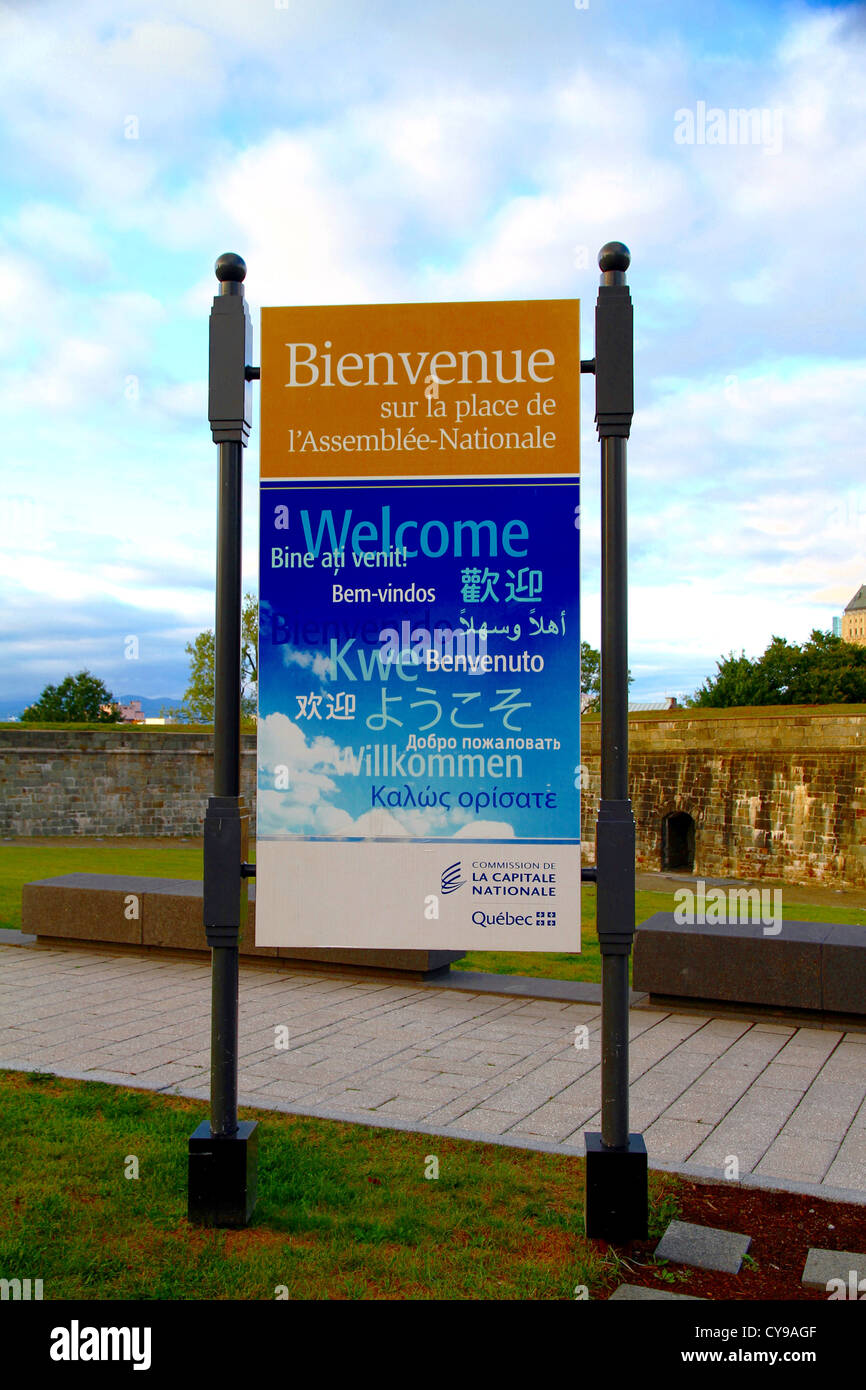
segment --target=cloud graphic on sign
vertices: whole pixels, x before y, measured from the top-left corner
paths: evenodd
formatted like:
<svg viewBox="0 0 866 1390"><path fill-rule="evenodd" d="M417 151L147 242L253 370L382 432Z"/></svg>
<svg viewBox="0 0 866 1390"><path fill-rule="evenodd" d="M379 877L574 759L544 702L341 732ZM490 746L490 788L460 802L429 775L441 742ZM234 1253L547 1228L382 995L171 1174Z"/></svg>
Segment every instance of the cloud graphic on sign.
<svg viewBox="0 0 866 1390"><path fill-rule="evenodd" d="M340 790L337 778L344 776L350 750L343 748L327 735L318 734L311 738L284 713L272 713L259 722L257 744L258 800L258 826L262 834L299 834L375 838L409 838L448 834L449 814L443 808L372 808L356 818L333 802Z"/></svg>
<svg viewBox="0 0 866 1390"><path fill-rule="evenodd" d="M285 667L298 666L304 669L309 669L312 675L321 680L329 678L331 671L331 659L320 651L299 649L288 644L283 647L282 662Z"/></svg>
<svg viewBox="0 0 866 1390"><path fill-rule="evenodd" d="M257 733L257 761L260 786L272 785L278 767L287 766L290 773L336 771L341 757L341 747L330 736L318 734L309 741L303 730L286 715L276 712L259 721Z"/></svg>
<svg viewBox="0 0 866 1390"><path fill-rule="evenodd" d="M259 721L257 737L257 823L261 833L329 834L343 833L336 818L343 815L348 823L352 818L331 805L328 799L338 791L335 775L341 750L333 739L319 734L309 741L303 731L284 714L274 713Z"/></svg>
<svg viewBox="0 0 866 1390"><path fill-rule="evenodd" d="M408 838L411 833L387 811L377 808L366 812L355 820L344 810L323 801L308 803L292 800L290 792L265 789L258 792L258 826L263 835L277 834L318 835L339 838Z"/></svg>
<svg viewBox="0 0 866 1390"><path fill-rule="evenodd" d="M515 830L511 825L505 822L481 820L475 820L468 823L455 832L453 838L458 839L496 840L501 839L511 839L515 837Z"/></svg>
<svg viewBox="0 0 866 1390"><path fill-rule="evenodd" d="M259 722L257 744L258 798L258 827L262 834L287 834L374 838L420 838L441 837L483 840L514 839L516 830L507 822L473 819L471 808L431 806L374 807L355 817L334 802L340 795L340 779L345 778L350 752L324 733L310 737L284 713L272 713ZM419 790L412 780L392 789L405 795L407 790Z"/></svg>

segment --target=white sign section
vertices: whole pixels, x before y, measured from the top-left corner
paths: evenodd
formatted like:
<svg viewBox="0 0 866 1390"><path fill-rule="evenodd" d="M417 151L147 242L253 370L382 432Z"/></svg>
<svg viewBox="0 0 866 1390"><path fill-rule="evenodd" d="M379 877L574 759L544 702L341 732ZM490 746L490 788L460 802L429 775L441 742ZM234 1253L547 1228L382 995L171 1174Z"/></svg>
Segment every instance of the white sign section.
<svg viewBox="0 0 866 1390"><path fill-rule="evenodd" d="M256 944L264 946L404 948L456 950L574 951L579 917L580 847L520 843L384 841L298 841L289 854L283 841L260 840L257 852Z"/></svg>

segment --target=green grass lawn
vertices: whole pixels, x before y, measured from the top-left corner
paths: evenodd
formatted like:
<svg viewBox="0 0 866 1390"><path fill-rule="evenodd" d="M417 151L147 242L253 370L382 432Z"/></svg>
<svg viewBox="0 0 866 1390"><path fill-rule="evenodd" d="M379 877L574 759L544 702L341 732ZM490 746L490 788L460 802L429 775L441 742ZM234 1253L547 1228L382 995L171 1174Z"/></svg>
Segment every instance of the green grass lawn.
<svg viewBox="0 0 866 1390"><path fill-rule="evenodd" d="M199 841L182 842L175 846L166 846L164 841L151 848L139 840L130 845L114 843L101 845L85 839L79 844L56 845L49 840L0 845L0 927L21 929L21 891L24 884L40 879L77 872L90 872L100 874L129 874L196 879L202 876L202 847Z"/></svg>
<svg viewBox="0 0 866 1390"><path fill-rule="evenodd" d="M0 845L0 927L21 928L21 890L25 882L75 872L124 874L195 879L202 877L202 853L200 841L115 841L102 844L85 839L57 844L49 840ZM596 930L596 886L584 885L581 892L581 951L579 955L525 952L471 952L452 968L458 969L592 982L601 980L601 961ZM866 924L866 908L824 903L808 903L808 888L791 886L783 889L783 919ZM636 922L642 922L657 912L674 910L674 892L637 891L636 898Z"/></svg>
<svg viewBox="0 0 866 1390"><path fill-rule="evenodd" d="M594 885L584 885L581 890L581 954L521 952L470 952L460 961L453 964L452 969L588 982L598 982L601 978L601 958L596 926L596 889ZM674 906L673 893L637 892L636 897L636 923L644 920L658 911L672 911Z"/></svg>
<svg viewBox="0 0 866 1390"><path fill-rule="evenodd" d="M42 1279L44 1299L273 1299L282 1285L291 1299L574 1299L577 1284L599 1297L624 1279L616 1253L605 1254L583 1237L584 1164L582 1159L300 1117L242 1110L242 1118L258 1118L262 1128L258 1203L251 1227L234 1232L193 1229L186 1224L186 1157L188 1136L207 1112L201 1102L36 1074L0 1072L0 1104L4 1118L4 1152L0 1178L0 1273L5 1278ZM650 1178L653 1236L678 1214L676 1176L652 1172ZM439 1159L439 1179L425 1178L428 1156ZM125 1177L132 1155L138 1159L138 1179Z"/></svg>

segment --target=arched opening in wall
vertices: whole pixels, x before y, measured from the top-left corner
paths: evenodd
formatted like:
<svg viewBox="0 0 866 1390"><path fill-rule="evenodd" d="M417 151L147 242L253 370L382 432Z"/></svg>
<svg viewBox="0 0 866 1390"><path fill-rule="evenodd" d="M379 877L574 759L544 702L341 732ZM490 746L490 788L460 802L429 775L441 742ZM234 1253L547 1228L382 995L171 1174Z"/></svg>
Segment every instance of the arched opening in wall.
<svg viewBox="0 0 866 1390"><path fill-rule="evenodd" d="M691 873L694 869L695 857L695 822L691 816L683 812L677 812L666 816L662 822L661 853L661 867L663 871Z"/></svg>

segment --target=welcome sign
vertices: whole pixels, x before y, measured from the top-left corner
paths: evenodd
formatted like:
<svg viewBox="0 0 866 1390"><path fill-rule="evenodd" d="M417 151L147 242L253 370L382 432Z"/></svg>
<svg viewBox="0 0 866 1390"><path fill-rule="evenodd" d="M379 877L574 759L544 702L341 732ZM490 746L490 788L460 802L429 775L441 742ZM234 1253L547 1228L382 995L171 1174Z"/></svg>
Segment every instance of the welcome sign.
<svg viewBox="0 0 866 1390"><path fill-rule="evenodd" d="M258 945L389 948L579 950L579 332L576 300L269 309L262 313L261 526L256 935Z"/></svg>

